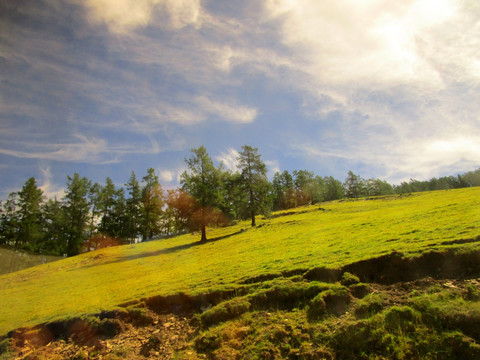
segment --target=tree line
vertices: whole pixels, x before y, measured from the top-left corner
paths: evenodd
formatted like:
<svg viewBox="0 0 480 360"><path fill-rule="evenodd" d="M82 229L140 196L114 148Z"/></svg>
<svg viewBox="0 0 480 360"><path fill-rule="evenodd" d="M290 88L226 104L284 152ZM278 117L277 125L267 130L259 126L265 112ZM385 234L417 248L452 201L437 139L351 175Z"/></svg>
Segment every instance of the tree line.
<svg viewBox="0 0 480 360"><path fill-rule="evenodd" d="M10 193L5 202L0 202L0 245L44 254L72 256L82 252L119 244L125 244L192 231L199 231L201 235L200 241L207 241L206 226L223 226L238 220L250 219L252 227L256 225L256 215L267 215L272 211L346 198L400 194L422 191L480 186L480 169L455 176L433 178L427 181L410 180L399 185L392 185L381 179L364 179L350 170L344 182L329 176L321 177L308 170L300 170L276 172L271 183L267 177L267 168L256 148L245 145L239 153L236 171L226 169L222 163L215 165L204 146L191 150L190 157L185 159L187 170L180 175L180 188L164 191L153 168L148 169L140 182L133 171L124 186L118 188L108 176L103 186L77 174L67 177L65 194L62 199L47 199L33 177L27 180L20 191Z"/></svg>

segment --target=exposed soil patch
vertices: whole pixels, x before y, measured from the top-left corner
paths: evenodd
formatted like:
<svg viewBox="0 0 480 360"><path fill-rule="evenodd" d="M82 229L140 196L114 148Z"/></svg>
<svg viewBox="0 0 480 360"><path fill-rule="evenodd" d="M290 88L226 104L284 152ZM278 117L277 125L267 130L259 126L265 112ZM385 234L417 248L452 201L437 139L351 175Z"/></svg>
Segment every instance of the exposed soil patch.
<svg viewBox="0 0 480 360"><path fill-rule="evenodd" d="M340 281L342 274L349 272L359 277L362 282L372 283L389 284L411 281L427 277L432 277L436 279L450 279L473 278L480 275L480 251L474 251L463 253L453 250L445 251L433 251L425 253L418 257L413 258L405 257L403 253L399 252L395 252L379 257L361 261L347 265L339 269L329 269L324 267L314 268L308 271L303 275L305 279L327 282L333 282ZM480 241L480 236L470 241Z"/></svg>
<svg viewBox="0 0 480 360"><path fill-rule="evenodd" d="M436 279L461 278L470 278L477 277L480 273L480 251L476 251L467 253L459 253L452 250L439 252L433 251L414 258L405 258L402 253L397 252L376 258L362 261L345 266L341 270L350 272L356 275L364 282L371 282L387 284L410 281L427 277L432 277Z"/></svg>
<svg viewBox="0 0 480 360"><path fill-rule="evenodd" d="M74 321L70 322L70 336L54 339L55 334L50 331L48 326L38 327L36 331L21 329L12 334L11 343L15 359L143 359L147 358L164 359L171 359L175 352L186 349L197 331L197 327L191 316L186 314L182 316L173 314L165 315L160 315L150 312L151 324L146 326L136 326L130 323L118 320L122 325L122 331L110 337L97 333L84 322ZM35 335L42 332L41 340Z"/></svg>

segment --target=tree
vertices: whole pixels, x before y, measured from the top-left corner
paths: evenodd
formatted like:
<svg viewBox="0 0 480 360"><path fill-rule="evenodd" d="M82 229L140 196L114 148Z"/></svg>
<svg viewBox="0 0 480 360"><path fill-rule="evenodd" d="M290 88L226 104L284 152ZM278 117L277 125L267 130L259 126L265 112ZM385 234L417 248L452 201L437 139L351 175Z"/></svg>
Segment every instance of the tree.
<svg viewBox="0 0 480 360"><path fill-rule="evenodd" d="M344 198L344 188L341 182L331 176L329 176L324 178L325 184L325 191L324 200L326 201L330 201Z"/></svg>
<svg viewBox="0 0 480 360"><path fill-rule="evenodd" d="M126 227L126 236L132 244L140 233L141 214L141 210L142 196L140 186L137 180L134 172L132 171L131 175L128 182L125 185L129 195L129 197L126 201L126 213L128 220Z"/></svg>
<svg viewBox="0 0 480 360"><path fill-rule="evenodd" d="M169 231L178 233L191 228L190 221L195 210L196 202L190 194L181 189L176 189L174 190L168 190L165 201L167 205L166 211L168 214L167 222Z"/></svg>
<svg viewBox="0 0 480 360"><path fill-rule="evenodd" d="M286 209L296 207L296 198L294 188L294 184L292 175L286 170L281 173L276 171L272 182L273 202L273 208L276 210Z"/></svg>
<svg viewBox="0 0 480 360"><path fill-rule="evenodd" d="M296 202L297 206L307 205L311 203L314 204L322 201L325 188L324 180L319 176L315 176L313 172L305 170L293 170L294 178L294 184L296 195Z"/></svg>
<svg viewBox="0 0 480 360"><path fill-rule="evenodd" d="M395 192L392 186L388 182L378 179L369 179L365 181L365 190L367 195L372 196L390 195L395 193Z"/></svg>
<svg viewBox="0 0 480 360"><path fill-rule="evenodd" d="M365 188L363 179L360 176L356 175L351 171L349 171L346 179L344 184L345 190L345 196L348 198L358 198L363 195L364 195L364 190Z"/></svg>
<svg viewBox="0 0 480 360"><path fill-rule="evenodd" d="M63 199L64 203L66 246L67 256L73 256L78 254L86 237L86 226L89 215L89 203L87 197L91 184L91 183L86 177L80 177L78 173L74 173L73 177L68 176L67 187L66 193Z"/></svg>
<svg viewBox="0 0 480 360"><path fill-rule="evenodd" d="M141 231L143 240L151 239L160 232L160 226L159 222L162 214L162 209L164 205L163 192L157 176L153 168L149 168L147 171L147 175L143 177L143 181L145 184L142 190L141 202L142 218Z"/></svg>
<svg viewBox="0 0 480 360"><path fill-rule="evenodd" d="M226 171L221 173L222 180L221 180L223 191L222 211L227 214L230 219L235 220L247 218L250 216L246 210L248 207L248 200L242 188L242 179L239 172Z"/></svg>
<svg viewBox="0 0 480 360"><path fill-rule="evenodd" d="M11 192L3 206L2 218L0 231L1 243L5 245L18 247L19 244L18 239L19 218L18 195L16 192Z"/></svg>
<svg viewBox="0 0 480 360"><path fill-rule="evenodd" d="M18 194L19 216L19 229L18 240L24 247L32 251L36 251L42 236L41 230L42 220L42 213L41 208L44 197L42 190L38 188L34 177L30 177L26 182Z"/></svg>
<svg viewBox="0 0 480 360"><path fill-rule="evenodd" d="M221 202L221 187L219 175L219 171L215 167L212 160L208 154L204 146L200 146L199 148L191 150L191 157L185 160L188 167L188 173L186 170L181 176L180 181L183 190L192 196L195 200L194 211L191 215L191 225L196 224L201 230L201 242L207 241L206 232L206 225L215 224L219 219L220 212L217 207Z"/></svg>
<svg viewBox="0 0 480 360"><path fill-rule="evenodd" d="M107 176L105 185L100 189L99 196L99 209L101 216L99 227L99 231L104 234L108 235L112 235L115 221L114 214L115 201L116 191L115 186L112 180Z"/></svg>
<svg viewBox="0 0 480 360"><path fill-rule="evenodd" d="M45 202L42 210L44 222L43 223L43 230L44 234L43 239L42 250L45 254L62 255L66 253L66 245L64 241L65 236L65 216L63 207L61 202L54 198L55 199L50 199Z"/></svg>
<svg viewBox="0 0 480 360"><path fill-rule="evenodd" d="M270 207L268 194L269 188L269 183L267 177L267 168L265 164L261 159L261 155L258 152L258 148L254 148L247 145L244 145L241 152L239 154L237 166L240 170L242 186L248 198L248 209L250 214L252 227L256 226L256 222L255 218L258 213L266 213Z"/></svg>

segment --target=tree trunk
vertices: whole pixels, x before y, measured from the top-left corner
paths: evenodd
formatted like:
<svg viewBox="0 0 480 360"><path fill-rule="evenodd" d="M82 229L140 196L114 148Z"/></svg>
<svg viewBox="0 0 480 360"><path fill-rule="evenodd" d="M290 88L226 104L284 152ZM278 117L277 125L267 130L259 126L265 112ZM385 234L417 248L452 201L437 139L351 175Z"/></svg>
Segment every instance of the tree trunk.
<svg viewBox="0 0 480 360"><path fill-rule="evenodd" d="M206 225L202 225L201 231L202 233L201 238L201 242L205 242L207 241L206 232Z"/></svg>
<svg viewBox="0 0 480 360"><path fill-rule="evenodd" d="M255 213L253 209L251 212L251 226L254 227L256 226L255 215Z"/></svg>

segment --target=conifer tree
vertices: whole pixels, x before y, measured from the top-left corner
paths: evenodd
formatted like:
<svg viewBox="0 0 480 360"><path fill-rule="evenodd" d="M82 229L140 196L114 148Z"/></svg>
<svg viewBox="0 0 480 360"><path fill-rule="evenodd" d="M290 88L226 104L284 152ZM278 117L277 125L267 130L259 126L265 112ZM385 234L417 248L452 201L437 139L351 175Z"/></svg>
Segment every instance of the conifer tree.
<svg viewBox="0 0 480 360"><path fill-rule="evenodd" d="M147 171L147 175L143 177L143 181L145 184L142 190L141 202L142 204L142 222L141 229L143 240L151 239L160 232L160 226L159 222L162 214L162 210L164 203L163 191L156 174L153 168L149 168Z"/></svg>
<svg viewBox="0 0 480 360"><path fill-rule="evenodd" d="M239 154L237 167L239 168L241 176L241 183L248 200L248 211L250 215L252 227L256 225L256 219L255 218L258 213L266 213L270 207L268 194L269 190L269 183L267 177L267 168L265 164L261 159L261 156L258 152L258 148L254 148L245 144Z"/></svg>
<svg viewBox="0 0 480 360"><path fill-rule="evenodd" d="M68 176L67 187L66 193L63 200L64 204L66 247L67 256L72 256L78 254L86 237L86 227L89 214L89 203L87 197L91 183L86 177L80 177L78 173L74 173L73 177Z"/></svg>
<svg viewBox="0 0 480 360"><path fill-rule="evenodd" d="M192 155L189 159L184 159L188 167L188 173L186 170L181 176L181 181L182 189L192 196L196 200L195 209L192 215L191 223L196 223L201 230L201 242L207 241L206 232L206 226L217 220L218 211L214 210L218 208L218 204L222 201L221 196L221 189L219 176L219 172L215 167L212 160L208 154L204 146L200 146L199 148L190 150Z"/></svg>
<svg viewBox="0 0 480 360"><path fill-rule="evenodd" d="M42 190L38 188L34 177L30 177L26 182L18 194L19 214L19 228L18 239L22 246L30 250L35 251L39 245L41 240L42 214L41 208L44 198Z"/></svg>

